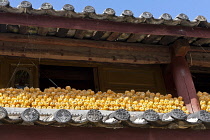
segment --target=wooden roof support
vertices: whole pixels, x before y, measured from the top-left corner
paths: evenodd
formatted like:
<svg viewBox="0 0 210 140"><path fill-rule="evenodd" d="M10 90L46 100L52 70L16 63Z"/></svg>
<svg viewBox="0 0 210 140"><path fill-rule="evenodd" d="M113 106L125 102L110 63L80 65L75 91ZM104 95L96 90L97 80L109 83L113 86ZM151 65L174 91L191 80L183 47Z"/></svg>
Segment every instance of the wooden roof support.
<svg viewBox="0 0 210 140"><path fill-rule="evenodd" d="M185 58L181 56L178 56L173 58L171 63L172 65L172 73L178 96L182 96L186 106L188 110L192 113L196 112L200 110L200 106L198 98L196 92L194 84L192 78L187 62Z"/></svg>
<svg viewBox="0 0 210 140"><path fill-rule="evenodd" d="M174 82L176 87L177 93L178 96L182 96L184 101L187 108L191 113L196 112L200 110L200 106L198 98L196 92L194 84L192 78L187 61L186 62L185 56L188 50L189 50L189 46L186 42L185 40L178 40L178 41L174 43L171 47L173 55L172 54L172 59L171 64L172 68L171 72L172 72Z"/></svg>
<svg viewBox="0 0 210 140"><path fill-rule="evenodd" d="M171 55L176 56L181 56L185 57L185 56L190 49L190 47L188 41L185 39L181 39L177 40L172 46L171 44L172 52L173 54Z"/></svg>
<svg viewBox="0 0 210 140"><path fill-rule="evenodd" d="M102 31L114 32L125 33L132 33L145 34L156 35L177 36L193 37L202 38L210 38L210 28L189 27L185 26L170 26L166 25L146 24L138 24L134 23L118 22L110 21L94 19L73 18L45 15L36 15L24 14L4 13L0 13L1 18L0 23L1 24L21 25L26 26L30 26L58 28L75 29L85 30Z"/></svg>

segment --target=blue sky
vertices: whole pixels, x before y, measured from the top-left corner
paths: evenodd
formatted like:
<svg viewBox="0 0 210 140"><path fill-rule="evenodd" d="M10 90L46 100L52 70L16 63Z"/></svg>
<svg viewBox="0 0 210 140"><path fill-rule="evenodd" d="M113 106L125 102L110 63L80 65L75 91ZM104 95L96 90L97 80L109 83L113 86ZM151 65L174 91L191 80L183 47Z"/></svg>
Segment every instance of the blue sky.
<svg viewBox="0 0 210 140"><path fill-rule="evenodd" d="M113 8L115 11L117 16L121 14L123 10L129 10L133 11L135 17L138 17L141 13L145 12L149 12L152 13L155 18L158 18L161 14L165 13L169 13L174 19L179 13L183 13L187 15L192 21L196 16L201 15L205 16L210 22L210 10L209 6L210 4L210 0L199 0L201 1L195 0L29 0L32 4L35 9L39 8L42 3L47 2L52 4L54 8L54 9L58 10L62 9L63 5L68 4L74 5L76 13L77 12L82 12L83 8L88 5L93 6L98 14L102 14L105 9L108 8ZM22 0L9 0L12 7L17 7L17 5L19 5Z"/></svg>

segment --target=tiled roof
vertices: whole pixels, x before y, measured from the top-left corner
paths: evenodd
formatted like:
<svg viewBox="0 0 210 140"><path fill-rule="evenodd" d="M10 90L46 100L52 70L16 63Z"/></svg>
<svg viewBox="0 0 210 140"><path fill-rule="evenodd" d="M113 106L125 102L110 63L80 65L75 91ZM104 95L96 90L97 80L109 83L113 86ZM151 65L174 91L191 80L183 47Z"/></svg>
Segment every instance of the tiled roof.
<svg viewBox="0 0 210 140"><path fill-rule="evenodd" d="M81 110L49 109L45 109L23 108L4 108L0 107L0 121L2 125L5 124L31 125L46 125L58 127L80 126L83 127L94 127L117 128L125 128L129 127L148 128L158 128L181 129L209 129L210 119L210 113L202 110L193 114L186 115L183 111L178 109L174 109L169 113L158 113L152 110L147 110L143 112L129 112L123 109L120 109L116 111L94 110L95 109L89 110Z"/></svg>
<svg viewBox="0 0 210 140"><path fill-rule="evenodd" d="M197 26L201 21L206 22L207 20L205 17L200 15L196 17L193 21L190 21L188 16L182 13L178 15L177 15L173 20L171 15L167 13L162 14L159 18L155 18L150 12L146 12L142 13L139 17L134 17L133 12L129 10L124 10L121 15L122 16L116 16L115 13L114 9L110 8L105 9L103 13L104 14L97 14L93 6L86 6L81 13L76 13L74 10L74 6L69 4L65 4L62 9L63 10L57 10L53 9L53 5L49 3L43 3L39 9L34 9L32 8L32 4L30 2L26 1L21 2L17 7L17 8L9 6L9 1L5 0L3 1L5 2L0 2L1 10L1 12L20 13L25 13L37 15L43 15L43 14L47 15L60 16L64 16L80 18L87 18L104 20L108 20L120 22L142 23L161 24L171 25L175 25L192 26L190 27ZM210 26L209 24L206 24L206 28ZM66 16L67 12L68 10L68 16L67 14Z"/></svg>
<svg viewBox="0 0 210 140"><path fill-rule="evenodd" d="M39 9L33 9L31 3L26 1L21 2L17 8L11 7L9 5L9 1L5 0L0 3L0 12L3 13L30 14L28 15L47 15L51 16L71 18L88 19L94 19L104 21L108 21L125 23L144 24L149 24L173 26L190 27L188 30L195 30L192 28L197 27L207 29L210 27L210 23L208 23L206 18L202 16L198 16L192 21L189 20L188 16L182 13L178 15L173 19L172 19L171 15L166 13L162 14L159 18L154 18L152 14L148 12L144 12L138 17L134 17L132 11L128 10L124 10L120 16L115 16L115 11L110 8L105 9L104 14L99 14L95 13L94 7L86 6L82 12L78 13L74 12L74 7L69 4L63 6L62 10L54 10L52 5L48 3L43 3ZM131 42L135 42L147 44L168 45L173 42L179 38L187 38L191 46L209 46L209 38L189 37L184 35L186 31L179 29L179 36L156 35L144 34L129 33L123 32L122 33L116 32L103 31L91 30L71 29L55 28L48 28L30 27L32 26L25 27L24 33L19 25L12 25L6 24L6 30L0 32L8 32L26 34L48 36L52 36L72 38L80 39L101 40L108 41ZM44 31L40 31L44 29Z"/></svg>

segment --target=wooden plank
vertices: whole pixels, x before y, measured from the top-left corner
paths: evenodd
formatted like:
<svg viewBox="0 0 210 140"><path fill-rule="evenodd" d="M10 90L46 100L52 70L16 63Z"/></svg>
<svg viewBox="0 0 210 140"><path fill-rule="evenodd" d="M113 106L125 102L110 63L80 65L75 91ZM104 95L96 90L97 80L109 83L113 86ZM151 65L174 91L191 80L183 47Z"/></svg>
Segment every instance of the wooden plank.
<svg viewBox="0 0 210 140"><path fill-rule="evenodd" d="M98 31L93 35L92 39L96 40L100 40L100 38L106 33L103 31Z"/></svg>
<svg viewBox="0 0 210 140"><path fill-rule="evenodd" d="M39 35L46 36L48 32L48 28L39 27L38 32Z"/></svg>
<svg viewBox="0 0 210 140"><path fill-rule="evenodd" d="M67 33L67 37L73 37L75 34L76 30L74 30L70 29Z"/></svg>
<svg viewBox="0 0 210 140"><path fill-rule="evenodd" d="M59 28L57 34L56 32L56 36L61 37L66 37L69 30L70 29Z"/></svg>
<svg viewBox="0 0 210 140"><path fill-rule="evenodd" d="M117 41L125 41L132 35L129 33L122 33L117 39Z"/></svg>
<svg viewBox="0 0 210 140"><path fill-rule="evenodd" d="M54 45L50 45L30 44L14 42L4 42L0 47L0 55L17 56L33 58L42 59L46 59L67 60L81 60L85 61L102 62L119 63L140 64L165 64L170 63L170 56L168 52L164 52L158 53L156 51L152 52L147 52L147 50L141 49L143 51L129 50L124 50L100 48L80 46L72 46L69 44L68 46Z"/></svg>
<svg viewBox="0 0 210 140"><path fill-rule="evenodd" d="M210 53L210 47L194 46L191 46L189 51L190 53L193 52L199 52L206 53Z"/></svg>
<svg viewBox="0 0 210 140"><path fill-rule="evenodd" d="M19 33L19 29L20 30L18 25L7 25L7 32L18 33Z"/></svg>
<svg viewBox="0 0 210 140"><path fill-rule="evenodd" d="M82 30L76 30L74 37L75 38L79 39L83 39L84 35L85 35L86 31Z"/></svg>
<svg viewBox="0 0 210 140"><path fill-rule="evenodd" d="M164 45L170 45L168 44L172 43L180 37L174 36L165 36L160 40L159 44Z"/></svg>
<svg viewBox="0 0 210 140"><path fill-rule="evenodd" d="M54 36L55 36L57 32L57 28L48 28L48 32L47 35Z"/></svg>
<svg viewBox="0 0 210 140"><path fill-rule="evenodd" d="M207 51L207 53L205 52L201 53L203 52L189 52L186 56L188 62L190 66L194 66L205 67L210 67L210 55Z"/></svg>
<svg viewBox="0 0 210 140"><path fill-rule="evenodd" d="M193 45L199 46L206 45L204 46L209 46L210 40L210 39L203 38L205 39L200 39L194 42Z"/></svg>
<svg viewBox="0 0 210 140"><path fill-rule="evenodd" d="M28 31L29 27L27 26L22 26L21 24L19 32L21 34L28 34Z"/></svg>
<svg viewBox="0 0 210 140"><path fill-rule="evenodd" d="M118 37L119 37L121 33L115 32L111 34L107 39L109 41L116 41Z"/></svg>
<svg viewBox="0 0 210 140"><path fill-rule="evenodd" d="M171 63L172 65L172 69L173 77L177 92L178 96L182 96L186 106L190 113L192 113L196 112L200 110L200 106L198 98L192 78L187 62L184 57L180 56L173 58Z"/></svg>
<svg viewBox="0 0 210 140"><path fill-rule="evenodd" d="M99 39L101 40L105 40L113 33L111 32L105 32L101 38Z"/></svg>
<svg viewBox="0 0 210 140"><path fill-rule="evenodd" d="M142 52L161 52L165 54L169 53L169 49L167 46L155 45L149 45L143 44L137 43L139 44L131 43L114 42L100 41L82 40L81 40L65 38L61 38L44 36L31 36L16 34L1 33L0 36L0 41L4 41L15 42L33 44L54 45L69 46L76 47L83 46L88 47L108 49L117 50L138 50Z"/></svg>
<svg viewBox="0 0 210 140"><path fill-rule="evenodd" d="M144 39L142 42L142 43L149 44L155 44L159 42L163 36L159 35L149 35L145 38Z"/></svg>
<svg viewBox="0 0 210 140"><path fill-rule="evenodd" d="M134 34L133 34L128 38L127 42L141 42L146 36L147 35Z"/></svg>
<svg viewBox="0 0 210 140"><path fill-rule="evenodd" d="M85 39L89 39L93 37L93 35L94 31L90 30L87 30L85 33L83 38Z"/></svg>
<svg viewBox="0 0 210 140"><path fill-rule="evenodd" d="M24 14L6 13L1 13L1 17L0 24L9 24L18 25L31 26L48 27L59 28L76 29L85 30L106 31L112 32L129 33L135 33L144 34L157 35L178 36L194 37L203 38L210 38L210 29L208 28L191 27L183 26L169 26L165 25L147 24L126 23L122 22L118 22L101 20L93 19L71 18L61 17L57 16L35 15Z"/></svg>

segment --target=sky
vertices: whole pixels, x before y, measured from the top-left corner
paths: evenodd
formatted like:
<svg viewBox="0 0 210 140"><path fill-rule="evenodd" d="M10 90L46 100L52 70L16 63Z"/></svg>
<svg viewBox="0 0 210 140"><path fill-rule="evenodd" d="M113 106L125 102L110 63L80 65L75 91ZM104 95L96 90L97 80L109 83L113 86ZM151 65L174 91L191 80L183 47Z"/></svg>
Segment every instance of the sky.
<svg viewBox="0 0 210 140"><path fill-rule="evenodd" d="M121 15L121 13L125 10L131 10L134 14L135 17L139 17L143 12L149 12L153 14L154 18L159 18L163 13L167 13L171 15L174 19L178 14L182 13L186 14L190 19L190 20L194 20L198 15L201 15L205 17L210 21L210 10L209 6L210 4L210 0L29 0L32 4L34 9L38 9L41 5L42 3L47 2L52 4L54 9L57 10L61 10L64 4L70 4L74 6L76 12L82 12L85 6L93 6L95 9L97 14L102 14L105 9L107 8L111 8L115 10L117 16ZM24 0L9 0L12 7L16 7Z"/></svg>

